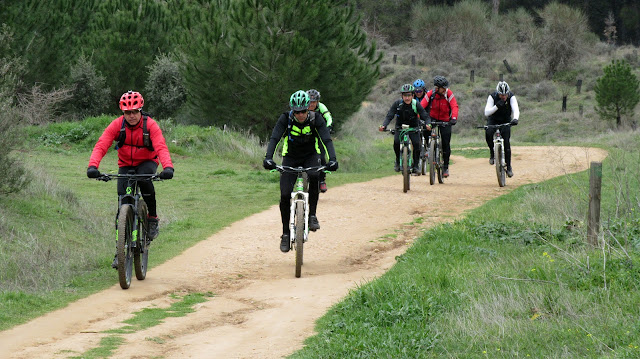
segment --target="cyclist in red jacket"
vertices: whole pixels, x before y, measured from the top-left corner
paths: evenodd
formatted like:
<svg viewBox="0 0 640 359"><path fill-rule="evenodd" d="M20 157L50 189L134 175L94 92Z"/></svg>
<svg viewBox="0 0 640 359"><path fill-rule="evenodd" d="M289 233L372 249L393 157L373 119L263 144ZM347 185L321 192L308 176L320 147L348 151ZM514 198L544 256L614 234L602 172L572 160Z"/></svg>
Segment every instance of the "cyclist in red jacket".
<svg viewBox="0 0 640 359"><path fill-rule="evenodd" d="M449 163L451 151L450 147L451 135L452 131L451 127L456 124L458 116L458 104L451 90L448 88L449 84L448 80L442 76L434 76L434 90L429 90L421 102L422 107L427 111L432 121L439 121L448 122L451 126L441 126L440 131L442 141L444 166L443 173L443 177L449 177Z"/></svg>
<svg viewBox="0 0 640 359"><path fill-rule="evenodd" d="M87 174L88 178L96 178L100 176L98 168L102 159L106 154L113 142L117 140L117 145L119 174L125 174L130 170L135 170L136 174L155 174L160 160L163 166L163 170L160 174L161 179L172 179L174 170L170 154L161 130L155 121L141 112L145 100L139 92L129 91L122 95L119 104L124 114L112 121L104 131L95 145L88 164ZM158 234L158 221L154 185L149 181L139 182L140 190L148 208L149 237L154 240ZM125 195L127 181L123 178L118 178L118 195ZM117 266L116 259L113 263Z"/></svg>

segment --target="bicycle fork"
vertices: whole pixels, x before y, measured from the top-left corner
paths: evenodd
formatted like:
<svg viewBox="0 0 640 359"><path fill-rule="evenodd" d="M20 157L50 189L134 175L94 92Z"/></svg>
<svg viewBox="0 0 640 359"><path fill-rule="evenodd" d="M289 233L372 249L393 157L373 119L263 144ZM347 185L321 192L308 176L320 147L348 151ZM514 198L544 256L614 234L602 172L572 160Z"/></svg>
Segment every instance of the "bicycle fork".
<svg viewBox="0 0 640 359"><path fill-rule="evenodd" d="M499 146L500 150L500 165L504 168L506 168L506 161L505 156L504 141L498 129L494 134L494 152L497 155L496 151Z"/></svg>
<svg viewBox="0 0 640 359"><path fill-rule="evenodd" d="M303 192L297 191L299 192L292 192L292 197L290 209L290 233L295 234L296 228L295 219L295 212L298 202L302 202L304 210L304 237L303 241L306 242L308 237L309 210L308 205L309 197L309 193ZM292 243L295 239L295 235L290 236Z"/></svg>

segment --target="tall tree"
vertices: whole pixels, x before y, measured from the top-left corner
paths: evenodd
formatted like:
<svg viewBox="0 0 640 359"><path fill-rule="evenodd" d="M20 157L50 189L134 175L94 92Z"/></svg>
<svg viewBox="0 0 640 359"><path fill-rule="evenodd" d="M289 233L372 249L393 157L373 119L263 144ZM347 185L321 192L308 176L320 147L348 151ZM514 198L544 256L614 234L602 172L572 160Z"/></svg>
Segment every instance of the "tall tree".
<svg viewBox="0 0 640 359"><path fill-rule="evenodd" d="M323 99L331 109L334 118L341 119L356 111L359 105L377 79L380 56L359 26L359 18L354 15L354 7L345 1L283 0L264 0L226 1L220 0L203 15L207 21L198 20L198 28L192 28L189 34L197 34L184 41L184 51L187 55L187 82L193 109L217 124L229 124L252 129L265 136L279 113L286 110L289 97L295 90L315 88L322 92Z"/></svg>
<svg viewBox="0 0 640 359"><path fill-rule="evenodd" d="M147 69L153 62L156 56L173 51L173 46L168 39L171 33L173 16L170 12L166 3L158 1L132 0L101 0L88 23L89 29L82 38L83 49L93 60L98 71L107 77L107 85L111 90L111 99L117 99L124 92L128 90L142 90L145 84Z"/></svg>
<svg viewBox="0 0 640 359"><path fill-rule="evenodd" d="M633 72L630 65L623 60L613 60L612 63L604 68L604 75L597 80L595 88L597 105L596 108L597 113L604 119L616 118L616 125L620 126L622 122L622 116L626 115L633 116L634 109L640 100L640 82Z"/></svg>

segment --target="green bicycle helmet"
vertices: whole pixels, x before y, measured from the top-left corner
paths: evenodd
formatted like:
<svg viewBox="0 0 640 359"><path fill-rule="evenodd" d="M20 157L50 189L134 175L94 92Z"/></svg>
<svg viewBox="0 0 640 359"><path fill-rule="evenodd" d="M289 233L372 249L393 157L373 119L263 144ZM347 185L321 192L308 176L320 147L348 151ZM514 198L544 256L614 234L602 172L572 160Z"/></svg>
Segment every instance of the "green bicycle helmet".
<svg viewBox="0 0 640 359"><path fill-rule="evenodd" d="M303 111L308 109L310 100L308 93L302 90L299 90L292 94L290 98L290 108L294 111Z"/></svg>
<svg viewBox="0 0 640 359"><path fill-rule="evenodd" d="M400 89L401 94L406 93L413 93L413 92L415 89L413 85L411 84L404 84Z"/></svg>

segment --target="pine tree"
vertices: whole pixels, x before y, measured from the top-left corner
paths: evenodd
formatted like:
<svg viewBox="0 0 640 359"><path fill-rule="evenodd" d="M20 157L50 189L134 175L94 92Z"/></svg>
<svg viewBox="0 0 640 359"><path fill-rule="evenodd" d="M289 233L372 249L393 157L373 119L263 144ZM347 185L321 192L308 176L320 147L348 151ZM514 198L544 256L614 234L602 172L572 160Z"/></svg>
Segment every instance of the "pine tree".
<svg viewBox="0 0 640 359"><path fill-rule="evenodd" d="M217 125L227 124L253 130L266 136L280 113L288 110L288 97L297 90L319 89L323 95L322 100L331 110L337 124L356 110L377 78L379 57L373 44L368 43L366 36L359 26L359 20L354 14L353 6L344 5L344 1L282 0L251 0L230 2L219 0L216 5L208 8L206 14L192 14L190 21L192 25L183 49L187 56L186 79L192 107L198 115Z"/></svg>
<svg viewBox="0 0 640 359"><path fill-rule="evenodd" d="M620 127L622 120L622 116L626 115L633 116L634 109L640 100L640 82L633 72L630 65L625 60L613 60L612 63L604 68L604 75L597 80L595 88L597 105L596 110L603 120L616 118L616 125Z"/></svg>

